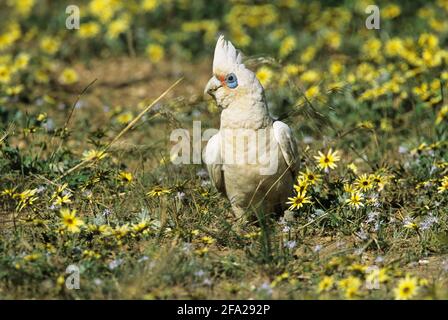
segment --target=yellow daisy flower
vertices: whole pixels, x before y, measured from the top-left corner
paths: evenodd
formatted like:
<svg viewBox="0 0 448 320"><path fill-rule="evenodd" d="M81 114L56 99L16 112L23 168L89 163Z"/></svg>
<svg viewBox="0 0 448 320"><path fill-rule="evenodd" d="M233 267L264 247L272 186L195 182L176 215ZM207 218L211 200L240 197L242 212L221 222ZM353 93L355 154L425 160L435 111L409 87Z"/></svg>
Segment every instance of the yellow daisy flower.
<svg viewBox="0 0 448 320"><path fill-rule="evenodd" d="M148 196L153 197L159 197L166 194L168 194L172 191L168 188L164 188L160 186L155 186L153 189L148 192L147 193Z"/></svg>
<svg viewBox="0 0 448 320"><path fill-rule="evenodd" d="M333 169L337 167L336 162L337 162L341 159L338 155L338 151L334 151L330 148L326 155L324 154L320 151L317 153L320 155L314 157L320 169L324 170Z"/></svg>
<svg viewBox="0 0 448 320"><path fill-rule="evenodd" d="M350 276L346 278L339 281L338 284L339 288L343 289L345 294L345 298L348 299L352 299L356 297L359 293L359 290L362 284L362 282L359 278L352 276Z"/></svg>
<svg viewBox="0 0 448 320"><path fill-rule="evenodd" d="M291 200L285 203L290 204L289 210L293 210L298 209L304 206L304 204L311 203L310 198L309 196L306 196L306 190L301 191L303 192L296 193L298 194L294 197L288 197L288 200Z"/></svg>
<svg viewBox="0 0 448 320"><path fill-rule="evenodd" d="M331 290L334 284L334 280L332 276L326 276L319 282L318 286L318 290L317 288L318 293L325 292Z"/></svg>
<svg viewBox="0 0 448 320"><path fill-rule="evenodd" d="M83 160L87 160L91 161L96 160L100 160L106 157L107 155L108 154L103 151L102 151L91 149L92 150L84 151L83 154Z"/></svg>
<svg viewBox="0 0 448 320"><path fill-rule="evenodd" d="M348 204L353 207L357 209L364 206L364 205L362 202L363 198L363 194L359 192L353 192L351 195L351 197L345 201Z"/></svg>
<svg viewBox="0 0 448 320"><path fill-rule="evenodd" d="M356 181L355 183L358 189L362 191L367 191L373 188L373 186L371 178L366 174L362 174L364 175L359 176Z"/></svg>
<svg viewBox="0 0 448 320"><path fill-rule="evenodd" d="M133 178L132 173L123 171L122 171L120 172L119 172L118 176L121 181L125 183L131 183Z"/></svg>
<svg viewBox="0 0 448 320"><path fill-rule="evenodd" d="M76 210L71 210L66 208L62 208L60 211L63 227L68 231L72 233L79 233L80 231L80 227L85 224L82 220L76 217Z"/></svg>
<svg viewBox="0 0 448 320"><path fill-rule="evenodd" d="M298 181L301 180L305 181L308 185L314 185L318 183L321 179L321 175L316 173L315 173L307 168L306 167L306 171L302 172L300 172Z"/></svg>
<svg viewBox="0 0 448 320"><path fill-rule="evenodd" d="M160 61L164 58L165 53L164 49L161 45L155 44L149 44L146 49L146 53L149 58L151 62L156 63Z"/></svg>
<svg viewBox="0 0 448 320"><path fill-rule="evenodd" d="M406 275L406 277L402 279L400 279L397 286L394 290L395 299L398 300L407 300L412 298L417 294L418 290L418 283L417 278L413 277L410 277L410 275Z"/></svg>
<svg viewBox="0 0 448 320"><path fill-rule="evenodd" d="M440 193L444 192L448 190L448 176L446 176L442 179L441 184L438 188L438 193Z"/></svg>

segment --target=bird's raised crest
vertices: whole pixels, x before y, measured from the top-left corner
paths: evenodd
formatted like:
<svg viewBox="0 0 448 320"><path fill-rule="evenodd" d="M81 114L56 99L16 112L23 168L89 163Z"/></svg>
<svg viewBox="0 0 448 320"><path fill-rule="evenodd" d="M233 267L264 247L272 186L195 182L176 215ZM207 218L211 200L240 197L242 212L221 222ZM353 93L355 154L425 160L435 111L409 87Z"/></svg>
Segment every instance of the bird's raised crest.
<svg viewBox="0 0 448 320"><path fill-rule="evenodd" d="M238 51L235 48L231 42L227 40L225 40L224 35L220 35L217 41L214 54L213 67L213 73L217 74L224 73L228 73L236 70L242 63L242 54Z"/></svg>

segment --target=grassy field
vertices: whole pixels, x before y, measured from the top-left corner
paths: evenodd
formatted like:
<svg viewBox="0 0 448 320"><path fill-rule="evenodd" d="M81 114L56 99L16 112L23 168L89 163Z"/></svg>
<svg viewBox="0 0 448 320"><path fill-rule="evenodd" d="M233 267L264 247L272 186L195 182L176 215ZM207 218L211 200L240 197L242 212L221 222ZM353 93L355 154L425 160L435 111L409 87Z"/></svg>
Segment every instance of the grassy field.
<svg viewBox="0 0 448 320"><path fill-rule="evenodd" d="M365 25L367 1L311 1L279 0L266 4L248 1L136 0L47 1L19 0L0 2L0 221L0 298L5 299L222 299L448 299L448 83L448 1L376 1L382 17L380 30L368 30ZM271 113L291 126L300 146L301 173L297 178L297 190L306 190L307 204L293 188L290 195L300 204L277 219L266 218L258 212L258 222L236 227L229 203L211 185L204 165L174 165L170 160L170 133L177 128L193 129L193 121L201 121L202 130L219 127L219 108L202 93L212 73L213 49L220 31L246 54L246 65L256 72L265 89ZM78 5L81 19L80 30L66 29L66 5ZM323 169L318 161L330 151L337 152L333 168ZM66 285L73 279L73 270L79 270L79 290ZM181 82L159 100L160 95L181 78Z"/></svg>

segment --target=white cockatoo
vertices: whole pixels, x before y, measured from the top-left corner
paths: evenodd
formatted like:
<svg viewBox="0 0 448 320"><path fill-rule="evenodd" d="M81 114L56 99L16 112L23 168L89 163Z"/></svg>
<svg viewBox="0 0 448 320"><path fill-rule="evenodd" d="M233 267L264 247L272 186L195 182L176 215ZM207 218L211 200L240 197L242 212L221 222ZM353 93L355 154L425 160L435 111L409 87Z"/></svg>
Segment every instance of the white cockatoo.
<svg viewBox="0 0 448 320"><path fill-rule="evenodd" d="M208 141L205 151L204 158L213 185L230 200L234 213L240 218L246 210L251 208L262 209L266 215L273 212L282 213L288 196L292 193L297 167L299 162L296 142L288 125L280 121L275 121L269 114L263 87L253 72L246 68L242 61L242 55L235 48L231 42L226 41L222 35L217 40L213 63L213 76L207 84L204 92L212 96L222 111L219 131Z"/></svg>

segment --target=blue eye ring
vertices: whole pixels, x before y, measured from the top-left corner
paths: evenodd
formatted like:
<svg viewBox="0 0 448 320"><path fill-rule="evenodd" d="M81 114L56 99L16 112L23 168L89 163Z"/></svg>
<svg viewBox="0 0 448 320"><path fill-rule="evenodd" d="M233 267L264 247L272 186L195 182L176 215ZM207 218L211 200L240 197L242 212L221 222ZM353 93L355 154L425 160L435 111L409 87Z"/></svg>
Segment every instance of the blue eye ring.
<svg viewBox="0 0 448 320"><path fill-rule="evenodd" d="M236 75L233 73L231 73L227 75L225 79L227 86L232 89L236 88L238 85L238 83Z"/></svg>

